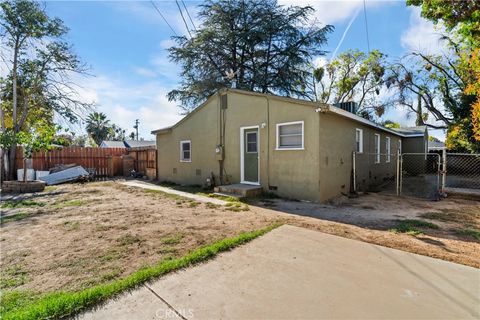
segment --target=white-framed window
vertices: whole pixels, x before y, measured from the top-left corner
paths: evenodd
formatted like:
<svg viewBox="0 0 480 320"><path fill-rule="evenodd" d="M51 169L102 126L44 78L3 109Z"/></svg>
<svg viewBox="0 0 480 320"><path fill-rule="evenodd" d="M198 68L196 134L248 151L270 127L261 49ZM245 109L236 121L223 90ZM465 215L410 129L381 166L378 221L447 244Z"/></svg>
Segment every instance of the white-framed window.
<svg viewBox="0 0 480 320"><path fill-rule="evenodd" d="M400 138L398 141L398 148L400 155L402 152L402 141Z"/></svg>
<svg viewBox="0 0 480 320"><path fill-rule="evenodd" d="M391 160L391 141L390 137L386 137L385 143L386 142L385 146L386 146L385 150L386 154L386 161L388 164Z"/></svg>
<svg viewBox="0 0 480 320"><path fill-rule="evenodd" d="M356 149L354 150L358 153L363 153L363 130L361 129L356 128L355 135Z"/></svg>
<svg viewBox="0 0 480 320"><path fill-rule="evenodd" d="M380 163L380 134L374 134L374 138L375 154L375 163Z"/></svg>
<svg viewBox="0 0 480 320"><path fill-rule="evenodd" d="M191 141L189 140L184 140L180 141L180 162L191 162Z"/></svg>
<svg viewBox="0 0 480 320"><path fill-rule="evenodd" d="M304 150L304 121L297 121L295 122L281 123L277 124L277 150Z"/></svg>

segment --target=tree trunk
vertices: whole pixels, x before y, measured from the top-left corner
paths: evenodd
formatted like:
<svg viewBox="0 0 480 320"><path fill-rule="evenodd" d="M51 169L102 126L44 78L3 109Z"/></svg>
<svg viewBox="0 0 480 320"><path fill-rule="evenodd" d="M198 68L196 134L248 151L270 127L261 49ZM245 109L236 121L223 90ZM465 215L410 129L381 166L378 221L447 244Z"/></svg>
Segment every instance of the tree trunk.
<svg viewBox="0 0 480 320"><path fill-rule="evenodd" d="M7 180L13 180L14 178L15 165L16 155L16 149L17 145L15 141L11 146L9 150L8 158L9 162L8 165Z"/></svg>

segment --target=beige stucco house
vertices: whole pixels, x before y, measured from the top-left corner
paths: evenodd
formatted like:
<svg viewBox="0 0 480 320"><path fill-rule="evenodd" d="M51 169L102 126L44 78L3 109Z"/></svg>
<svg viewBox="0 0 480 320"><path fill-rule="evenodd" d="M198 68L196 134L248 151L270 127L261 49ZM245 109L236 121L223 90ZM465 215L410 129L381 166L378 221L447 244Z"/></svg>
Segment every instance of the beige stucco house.
<svg viewBox="0 0 480 320"><path fill-rule="evenodd" d="M395 174L396 164L387 154L395 154L400 147L403 152L422 152L426 150L427 134L425 129L405 132L388 129L340 108L308 101L232 89L222 89L173 126L153 131L156 136L158 155L157 175L160 181L169 181L181 184L195 184L204 185L208 179L213 179L216 185L223 184L241 183L261 186L264 191L270 191L284 197L322 202L352 190L352 153L358 151L356 177L359 184L380 181Z"/></svg>

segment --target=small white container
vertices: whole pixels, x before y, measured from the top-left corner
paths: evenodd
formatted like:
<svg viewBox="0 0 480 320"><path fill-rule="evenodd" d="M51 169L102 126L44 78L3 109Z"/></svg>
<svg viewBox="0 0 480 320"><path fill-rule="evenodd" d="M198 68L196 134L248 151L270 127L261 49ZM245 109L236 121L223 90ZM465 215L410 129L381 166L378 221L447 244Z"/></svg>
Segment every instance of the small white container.
<svg viewBox="0 0 480 320"><path fill-rule="evenodd" d="M27 181L31 181L35 180L35 170L33 169L27 169ZM17 180L20 181L24 181L24 169L17 169Z"/></svg>
<svg viewBox="0 0 480 320"><path fill-rule="evenodd" d="M36 173L36 179L38 180L42 177L47 176L45 175L49 175L49 171L43 171L37 170Z"/></svg>

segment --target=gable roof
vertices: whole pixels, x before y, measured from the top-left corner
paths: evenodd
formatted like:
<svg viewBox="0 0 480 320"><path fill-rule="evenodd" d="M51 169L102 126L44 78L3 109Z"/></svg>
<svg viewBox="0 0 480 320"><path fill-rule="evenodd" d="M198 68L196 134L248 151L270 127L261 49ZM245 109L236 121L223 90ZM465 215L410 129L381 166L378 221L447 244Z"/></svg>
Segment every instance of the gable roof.
<svg viewBox="0 0 480 320"><path fill-rule="evenodd" d="M104 140L100 145L100 147L105 148L136 148L147 147L156 146L156 141L154 140L134 140L114 141L110 141Z"/></svg>
<svg viewBox="0 0 480 320"><path fill-rule="evenodd" d="M104 140L100 145L100 147L105 148L125 148L123 141L110 141Z"/></svg>
<svg viewBox="0 0 480 320"><path fill-rule="evenodd" d="M156 146L156 141L154 140L125 140L124 143L127 148L134 148L145 147Z"/></svg>
<svg viewBox="0 0 480 320"><path fill-rule="evenodd" d="M174 125L151 131L152 134L158 134L171 132L175 128L192 116L192 115L200 110L212 100L222 94L230 92L246 95L264 97L299 104L307 105L315 108L315 112L331 112L337 115L351 119L355 121L375 128L401 137L417 137L424 136L426 128L424 126L422 131L408 130L411 128L399 128L396 130L384 127L374 122L361 117L357 115L337 107L316 101L311 101L269 94L230 88L224 88L219 90L214 94L211 95L206 101L189 113ZM411 127L414 128L421 128L419 127Z"/></svg>

